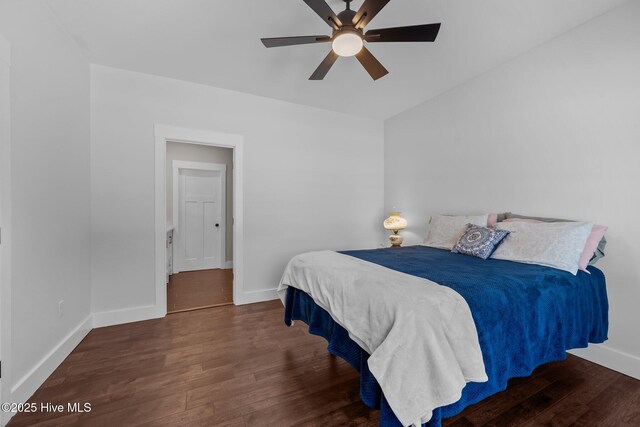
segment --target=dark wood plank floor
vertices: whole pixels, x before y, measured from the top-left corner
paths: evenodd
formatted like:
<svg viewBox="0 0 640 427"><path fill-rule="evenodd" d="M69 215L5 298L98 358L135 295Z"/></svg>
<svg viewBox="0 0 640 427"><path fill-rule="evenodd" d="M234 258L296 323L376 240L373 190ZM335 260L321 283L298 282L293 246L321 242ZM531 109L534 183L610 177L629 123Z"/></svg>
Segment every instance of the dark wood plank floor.
<svg viewBox="0 0 640 427"><path fill-rule="evenodd" d="M278 301L238 307L230 306L174 314L161 319L93 330L34 395L30 401L66 404L70 402L92 403L91 413L51 413L17 414L10 423L10 427L71 425L116 427L126 426L378 426L378 412L367 408L360 402L358 374L342 360L327 354L325 340L308 334L305 325L298 321L290 330L283 325L283 308ZM445 422L445 426L567 426L640 426L640 381L631 378L570 355L566 361L549 364L537 369L531 377L511 380L508 390L466 409L462 414Z"/></svg>
<svg viewBox="0 0 640 427"><path fill-rule="evenodd" d="M233 270L229 269L212 269L206 270L183 272L171 275L167 289L167 311L171 313L211 307L233 303Z"/></svg>

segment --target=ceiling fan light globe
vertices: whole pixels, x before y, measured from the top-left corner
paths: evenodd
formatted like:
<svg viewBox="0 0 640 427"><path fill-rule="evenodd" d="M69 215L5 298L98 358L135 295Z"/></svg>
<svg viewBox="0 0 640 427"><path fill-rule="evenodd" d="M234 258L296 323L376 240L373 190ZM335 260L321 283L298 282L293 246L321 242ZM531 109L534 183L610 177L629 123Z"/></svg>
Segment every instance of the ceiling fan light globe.
<svg viewBox="0 0 640 427"><path fill-rule="evenodd" d="M350 33L341 34L336 37L333 42L332 47L335 53L340 56L345 57L349 57L354 56L359 53L362 49L364 44L362 38L358 34L349 32Z"/></svg>

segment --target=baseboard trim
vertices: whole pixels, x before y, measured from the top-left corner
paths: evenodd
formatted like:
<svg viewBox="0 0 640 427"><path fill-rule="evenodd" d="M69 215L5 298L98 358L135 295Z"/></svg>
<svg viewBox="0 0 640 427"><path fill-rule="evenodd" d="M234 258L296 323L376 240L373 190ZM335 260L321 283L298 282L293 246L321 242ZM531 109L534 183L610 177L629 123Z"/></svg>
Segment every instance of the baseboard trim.
<svg viewBox="0 0 640 427"><path fill-rule="evenodd" d="M44 382L85 337L92 330L92 316L89 315L46 355L24 376L11 388L11 402L18 403L23 403L27 401ZM5 398L5 402L10 400Z"/></svg>
<svg viewBox="0 0 640 427"><path fill-rule="evenodd" d="M278 299L276 288L246 292L237 300L233 302L237 305L242 305L255 303L269 301L273 300Z"/></svg>
<svg viewBox="0 0 640 427"><path fill-rule="evenodd" d="M224 269L232 269L233 267L233 261L226 261L225 264Z"/></svg>
<svg viewBox="0 0 640 427"><path fill-rule="evenodd" d="M624 374L640 380L640 357L635 356L613 348L603 344L593 344L585 349L578 349L570 350L569 353Z"/></svg>
<svg viewBox="0 0 640 427"><path fill-rule="evenodd" d="M156 305L149 305L147 306L142 306L125 309L94 313L93 316L93 327L97 328L110 326L134 322L148 320L158 318L157 309Z"/></svg>
<svg viewBox="0 0 640 427"><path fill-rule="evenodd" d="M95 328L111 326L128 323L153 319L158 318L157 308L154 304L147 306L143 306L126 309L95 313L93 315L93 327ZM241 305L256 303L278 299L275 287L271 289L245 292L239 299L234 301L234 304Z"/></svg>

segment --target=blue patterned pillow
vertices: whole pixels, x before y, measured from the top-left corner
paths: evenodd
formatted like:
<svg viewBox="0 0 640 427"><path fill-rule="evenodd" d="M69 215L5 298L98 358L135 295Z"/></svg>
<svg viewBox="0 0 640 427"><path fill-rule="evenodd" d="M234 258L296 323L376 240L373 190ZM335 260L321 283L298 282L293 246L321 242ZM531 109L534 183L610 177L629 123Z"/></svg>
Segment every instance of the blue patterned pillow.
<svg viewBox="0 0 640 427"><path fill-rule="evenodd" d="M475 256L484 259L488 259L498 246L503 242L505 238L510 232L505 230L501 230L468 224L467 229L454 246L451 252Z"/></svg>

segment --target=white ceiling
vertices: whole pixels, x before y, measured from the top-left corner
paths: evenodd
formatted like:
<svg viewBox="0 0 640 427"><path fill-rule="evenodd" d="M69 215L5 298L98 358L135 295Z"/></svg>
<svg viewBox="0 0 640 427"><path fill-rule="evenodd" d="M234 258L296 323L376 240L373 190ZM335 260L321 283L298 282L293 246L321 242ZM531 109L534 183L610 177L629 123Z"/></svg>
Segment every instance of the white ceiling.
<svg viewBox="0 0 640 427"><path fill-rule="evenodd" d="M443 24L436 43L402 43L372 44L368 47L391 73L374 83L355 58L341 58L323 82L306 80L329 51L330 44L322 44L266 49L260 42L260 37L330 34L330 28L301 0L46 0L64 27L89 53L93 63L195 82L342 112L378 118L388 118L437 95L592 18L605 12L624 2L619 0L392 0L369 25L368 29L439 22ZM336 12L344 8L343 0L328 0ZM351 6L356 10L363 2L357 0Z"/></svg>

